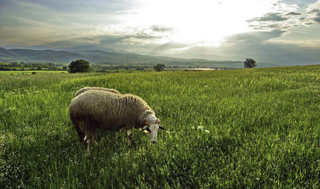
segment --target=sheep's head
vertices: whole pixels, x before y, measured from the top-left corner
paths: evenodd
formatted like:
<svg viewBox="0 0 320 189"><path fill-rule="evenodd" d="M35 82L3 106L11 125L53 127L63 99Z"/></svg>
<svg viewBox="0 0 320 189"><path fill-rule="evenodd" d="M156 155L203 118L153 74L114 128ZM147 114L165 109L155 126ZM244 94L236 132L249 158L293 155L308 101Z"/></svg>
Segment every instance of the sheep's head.
<svg viewBox="0 0 320 189"><path fill-rule="evenodd" d="M144 120L144 122L145 126L143 127L141 131L148 131L150 138L152 143L156 143L157 139L158 130L160 129L165 130L160 124L160 119L156 118L153 114L148 114Z"/></svg>

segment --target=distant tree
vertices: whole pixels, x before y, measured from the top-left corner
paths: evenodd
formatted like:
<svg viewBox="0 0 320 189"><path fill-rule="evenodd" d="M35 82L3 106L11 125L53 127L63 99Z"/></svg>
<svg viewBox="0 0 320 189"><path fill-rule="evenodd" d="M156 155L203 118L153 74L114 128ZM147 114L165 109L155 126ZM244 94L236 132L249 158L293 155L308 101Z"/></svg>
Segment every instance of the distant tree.
<svg viewBox="0 0 320 189"><path fill-rule="evenodd" d="M248 60L248 57L244 63L244 68L253 68L257 66L256 63L257 62L253 59L249 58Z"/></svg>
<svg viewBox="0 0 320 189"><path fill-rule="evenodd" d="M90 63L88 61L80 59L80 60L73 61L69 64L68 68L69 66L69 73L85 73L90 71Z"/></svg>
<svg viewBox="0 0 320 189"><path fill-rule="evenodd" d="M165 66L166 65L160 64L156 64L158 65L154 66L154 69L157 71L163 71Z"/></svg>

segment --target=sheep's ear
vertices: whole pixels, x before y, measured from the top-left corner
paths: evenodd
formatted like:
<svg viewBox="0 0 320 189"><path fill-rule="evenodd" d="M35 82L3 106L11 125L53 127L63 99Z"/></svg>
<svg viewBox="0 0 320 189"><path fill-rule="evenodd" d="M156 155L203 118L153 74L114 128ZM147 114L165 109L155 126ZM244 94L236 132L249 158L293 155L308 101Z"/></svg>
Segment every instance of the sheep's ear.
<svg viewBox="0 0 320 189"><path fill-rule="evenodd" d="M150 126L151 124L152 126L152 122L146 119L142 120L144 121L144 125Z"/></svg>
<svg viewBox="0 0 320 189"><path fill-rule="evenodd" d="M156 124L160 124L160 119L157 118L156 123Z"/></svg>
<svg viewBox="0 0 320 189"><path fill-rule="evenodd" d="M166 129L159 124L159 129L166 130Z"/></svg>
<svg viewBox="0 0 320 189"><path fill-rule="evenodd" d="M148 126L144 126L141 131L142 132L144 132L146 129L150 134L151 131Z"/></svg>

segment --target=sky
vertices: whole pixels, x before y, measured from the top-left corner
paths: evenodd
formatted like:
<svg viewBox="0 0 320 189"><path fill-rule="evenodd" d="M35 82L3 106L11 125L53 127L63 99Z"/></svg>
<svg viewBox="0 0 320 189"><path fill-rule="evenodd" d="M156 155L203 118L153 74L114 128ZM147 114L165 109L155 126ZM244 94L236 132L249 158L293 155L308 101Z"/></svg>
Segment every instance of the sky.
<svg viewBox="0 0 320 189"><path fill-rule="evenodd" d="M0 0L0 47L9 48L47 48L60 49L81 46L89 46L101 49L108 48L142 54L192 58L199 58L215 60L245 60L245 58L252 58L259 62L281 65L310 64L320 63L320 0L248 0L244 1L234 0L89 0Z"/></svg>

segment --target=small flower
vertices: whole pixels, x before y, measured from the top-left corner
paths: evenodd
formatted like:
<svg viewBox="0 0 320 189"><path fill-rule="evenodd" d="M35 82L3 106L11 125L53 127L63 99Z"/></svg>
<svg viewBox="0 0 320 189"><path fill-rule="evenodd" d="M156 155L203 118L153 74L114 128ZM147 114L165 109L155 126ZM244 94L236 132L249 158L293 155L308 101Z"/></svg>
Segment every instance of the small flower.
<svg viewBox="0 0 320 189"><path fill-rule="evenodd" d="M211 132L208 130L204 130L205 132L209 134Z"/></svg>
<svg viewBox="0 0 320 189"><path fill-rule="evenodd" d="M192 126L191 129L195 129L195 126Z"/></svg>
<svg viewBox="0 0 320 189"><path fill-rule="evenodd" d="M199 127L196 129L200 130L198 129L203 130L204 130L204 126L198 126Z"/></svg>

